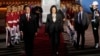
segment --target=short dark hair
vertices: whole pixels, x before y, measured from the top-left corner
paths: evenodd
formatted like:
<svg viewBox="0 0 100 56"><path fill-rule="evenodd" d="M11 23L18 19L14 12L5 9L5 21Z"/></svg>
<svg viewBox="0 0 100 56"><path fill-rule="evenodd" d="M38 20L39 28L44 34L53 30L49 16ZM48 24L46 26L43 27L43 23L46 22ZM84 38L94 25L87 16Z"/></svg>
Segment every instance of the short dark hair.
<svg viewBox="0 0 100 56"><path fill-rule="evenodd" d="M52 5L50 9L50 13L52 14L52 8L55 8L56 9L56 13L57 13L57 9L56 5Z"/></svg>
<svg viewBox="0 0 100 56"><path fill-rule="evenodd" d="M30 7L29 8L31 7L29 5L25 5L24 8L25 11L26 7Z"/></svg>

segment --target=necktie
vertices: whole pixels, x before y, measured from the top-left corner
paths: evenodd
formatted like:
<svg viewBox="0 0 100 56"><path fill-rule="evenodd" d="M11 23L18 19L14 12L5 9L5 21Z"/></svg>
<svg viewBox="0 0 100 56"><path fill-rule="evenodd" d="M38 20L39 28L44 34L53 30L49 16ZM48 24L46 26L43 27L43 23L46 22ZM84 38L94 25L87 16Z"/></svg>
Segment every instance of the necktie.
<svg viewBox="0 0 100 56"><path fill-rule="evenodd" d="M27 17L26 15L27 18L27 21L29 21L29 15L27 13Z"/></svg>
<svg viewBox="0 0 100 56"><path fill-rule="evenodd" d="M80 12L79 14L79 22L81 25L82 21L82 16Z"/></svg>

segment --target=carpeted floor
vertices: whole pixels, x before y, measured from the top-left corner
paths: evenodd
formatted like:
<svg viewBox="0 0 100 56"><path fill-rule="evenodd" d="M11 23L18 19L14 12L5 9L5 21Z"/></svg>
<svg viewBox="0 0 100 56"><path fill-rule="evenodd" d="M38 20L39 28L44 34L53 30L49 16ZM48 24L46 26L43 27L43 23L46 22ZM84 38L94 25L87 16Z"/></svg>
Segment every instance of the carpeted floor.
<svg viewBox="0 0 100 56"><path fill-rule="evenodd" d="M44 26L40 27L40 28L36 37L35 36L34 45L34 53L33 51L34 56L52 56L51 53L51 43L49 39L49 36L45 34L45 26ZM61 33L60 44L59 50L58 53L59 51L59 56L65 56L66 52L65 51L65 47L64 40L62 36L62 35Z"/></svg>

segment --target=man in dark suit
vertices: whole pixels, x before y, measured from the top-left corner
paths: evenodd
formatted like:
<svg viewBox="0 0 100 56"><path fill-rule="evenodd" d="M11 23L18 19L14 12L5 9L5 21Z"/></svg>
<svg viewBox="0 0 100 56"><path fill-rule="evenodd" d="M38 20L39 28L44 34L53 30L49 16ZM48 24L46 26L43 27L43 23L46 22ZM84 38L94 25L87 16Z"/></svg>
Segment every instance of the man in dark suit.
<svg viewBox="0 0 100 56"><path fill-rule="evenodd" d="M64 5L64 4L61 3L60 5L60 9L58 10L58 14L60 14L62 18L63 22L62 24L64 24L64 22L66 18L66 9ZM64 33L64 28L62 26L62 30Z"/></svg>
<svg viewBox="0 0 100 56"><path fill-rule="evenodd" d="M65 20L66 16L66 10L67 10L65 6L63 6L65 5L61 3L60 5L60 9L58 11L59 14L61 14L63 21Z"/></svg>
<svg viewBox="0 0 100 56"><path fill-rule="evenodd" d="M79 48L80 36L80 34L82 38L81 39L81 48L84 49L85 39L85 31L88 27L89 23L89 20L86 13L84 12L82 6L80 4L79 9L80 11L79 12L75 17L75 26L74 26L77 33L77 42L76 46L78 50Z"/></svg>
<svg viewBox="0 0 100 56"><path fill-rule="evenodd" d="M65 16L63 12L62 9L59 9L58 12L61 16L64 22Z"/></svg>
<svg viewBox="0 0 100 56"><path fill-rule="evenodd" d="M24 9L25 9L25 13L24 14L20 16L20 22L19 23L21 34L23 34L23 38L25 47L26 56L32 56L33 54L33 49L34 37L37 29L36 24L36 16L34 16L33 13L32 15L30 11L31 11L29 6L26 5Z"/></svg>
<svg viewBox="0 0 100 56"><path fill-rule="evenodd" d="M43 22L42 21L42 15L43 11L40 4L37 4L36 6L32 8L32 13L36 15L38 17L36 18L37 24L37 28L39 28L39 24L40 22L39 21Z"/></svg>
<svg viewBox="0 0 100 56"><path fill-rule="evenodd" d="M57 9L55 5L53 5L50 10L51 13L47 15L46 27L46 31L49 35L51 41L52 47L52 52L53 56L59 55L58 54L58 49L60 42L60 34L62 30L62 25L63 27L62 23L62 19L61 15L57 13Z"/></svg>

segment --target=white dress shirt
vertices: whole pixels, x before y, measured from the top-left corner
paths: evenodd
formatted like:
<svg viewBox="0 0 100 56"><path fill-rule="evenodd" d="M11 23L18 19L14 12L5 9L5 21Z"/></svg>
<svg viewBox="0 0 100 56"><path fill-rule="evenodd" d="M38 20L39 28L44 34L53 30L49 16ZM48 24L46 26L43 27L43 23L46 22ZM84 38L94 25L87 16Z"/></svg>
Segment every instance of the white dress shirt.
<svg viewBox="0 0 100 56"><path fill-rule="evenodd" d="M30 14L26 14L26 17L29 18L30 18Z"/></svg>
<svg viewBox="0 0 100 56"><path fill-rule="evenodd" d="M54 23L56 20L56 14L52 14L52 19Z"/></svg>

